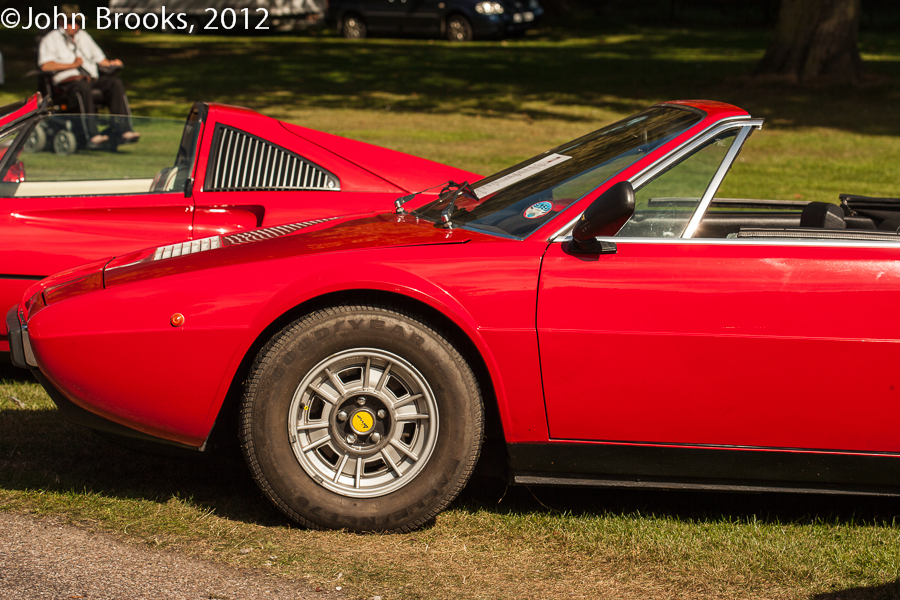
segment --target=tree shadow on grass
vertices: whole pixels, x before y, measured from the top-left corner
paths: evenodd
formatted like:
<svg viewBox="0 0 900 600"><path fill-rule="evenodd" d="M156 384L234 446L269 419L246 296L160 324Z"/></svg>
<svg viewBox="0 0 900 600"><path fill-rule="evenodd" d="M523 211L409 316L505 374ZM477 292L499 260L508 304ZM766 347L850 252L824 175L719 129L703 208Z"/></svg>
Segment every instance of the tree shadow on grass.
<svg viewBox="0 0 900 600"><path fill-rule="evenodd" d="M510 486L473 480L454 505L459 509L471 512L485 511L506 514L532 513L554 515L594 516L603 515L626 516L633 515L667 517L681 521L714 523L735 521L780 524L819 524L823 523L868 526L893 526L900 518L900 498L806 493L741 493L677 490L645 490L605 488Z"/></svg>
<svg viewBox="0 0 900 600"><path fill-rule="evenodd" d="M453 44L423 40L374 39L357 43L324 36L289 36L256 38L143 35L109 32L97 35L108 54L124 58L127 68L123 77L136 105L181 118L191 102L198 100L237 103L263 110L323 108L374 109L436 114L523 115L533 119L549 118L582 121L594 118L578 108L597 107L627 115L657 101L684 98L707 98L734 103L757 116L776 118L780 127L827 127L875 135L900 135L900 116L895 109L900 92L900 48L889 34L871 34L863 37L862 50L880 58L867 64L877 76L867 86L811 88L755 79L751 76L771 33L767 30L736 31L632 28L558 40L529 39L498 43ZM7 87L25 94L33 88L14 74L33 68L32 34L15 30L5 32L14 39L7 53Z"/></svg>
<svg viewBox="0 0 900 600"><path fill-rule="evenodd" d="M287 521L261 494L247 470L237 443L224 444L205 453L182 451L164 446L115 443L66 421L56 409L13 408L9 403L0 403L0 488L10 490L44 490L62 493L71 492L165 503L174 498L188 498L226 518L269 526L284 525ZM666 516L686 521L709 522L740 520L774 523L814 524L820 523L892 526L900 514L900 501L896 498L822 494L665 491L587 488L507 486L498 480L473 479L453 506L469 512L487 511L499 514L646 515ZM31 374L0 362L0 381L30 382Z"/></svg>
<svg viewBox="0 0 900 600"><path fill-rule="evenodd" d="M832 592L817 594L810 597L810 600L900 600L900 579L882 585L857 587Z"/></svg>
<svg viewBox="0 0 900 600"><path fill-rule="evenodd" d="M43 490L60 493L95 494L105 497L149 501L164 504L173 498L181 498L214 510L217 515L230 519L269 526L283 525L287 522L262 495L252 480L236 442L207 453L193 452L155 444L137 444L124 440L112 440L70 423L54 408L38 409L31 407L23 410L3 401L0 407L0 488L8 490ZM2 363L0 367L0 381L29 383L34 381L29 372Z"/></svg>

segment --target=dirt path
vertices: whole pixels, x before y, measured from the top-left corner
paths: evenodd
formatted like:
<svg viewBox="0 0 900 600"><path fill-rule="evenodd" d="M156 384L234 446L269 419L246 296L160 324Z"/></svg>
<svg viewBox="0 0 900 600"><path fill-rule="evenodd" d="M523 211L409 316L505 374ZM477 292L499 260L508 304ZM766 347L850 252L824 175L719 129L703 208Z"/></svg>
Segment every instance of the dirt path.
<svg viewBox="0 0 900 600"><path fill-rule="evenodd" d="M124 544L101 534L93 534L71 526L59 524L51 519L41 520L15 514L0 513L0 600L105 600L174 599L185 600L306 599L341 598L336 592L317 592L302 584L245 570L228 568L182 557L172 552L157 551Z"/></svg>

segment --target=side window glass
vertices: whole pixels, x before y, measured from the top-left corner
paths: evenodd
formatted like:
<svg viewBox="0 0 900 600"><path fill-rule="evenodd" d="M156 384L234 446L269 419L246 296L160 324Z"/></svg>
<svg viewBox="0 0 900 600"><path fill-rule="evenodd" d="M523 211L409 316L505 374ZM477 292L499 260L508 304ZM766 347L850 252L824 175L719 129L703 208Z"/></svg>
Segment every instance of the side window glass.
<svg viewBox="0 0 900 600"><path fill-rule="evenodd" d="M733 129L718 135L635 191L636 210L634 214L618 233L616 237L653 237L676 238L681 237L703 195L735 139L739 129Z"/></svg>
<svg viewBox="0 0 900 600"><path fill-rule="evenodd" d="M304 190L340 191L340 182L337 176L293 152L233 127L218 124L214 134L204 187L204 191L245 191Z"/></svg>
<svg viewBox="0 0 900 600"><path fill-rule="evenodd" d="M181 169L176 162L185 124L178 120L102 115L54 114L45 117L33 128L16 159L24 175L14 188L4 185L0 190L1 196L65 196L183 192L183 182L189 175L187 167ZM111 140L94 148L87 143L88 125L86 119L95 119L97 129ZM131 130L141 133L138 143L117 143L122 132ZM4 137L0 145L7 144ZM181 179L182 187L176 186Z"/></svg>

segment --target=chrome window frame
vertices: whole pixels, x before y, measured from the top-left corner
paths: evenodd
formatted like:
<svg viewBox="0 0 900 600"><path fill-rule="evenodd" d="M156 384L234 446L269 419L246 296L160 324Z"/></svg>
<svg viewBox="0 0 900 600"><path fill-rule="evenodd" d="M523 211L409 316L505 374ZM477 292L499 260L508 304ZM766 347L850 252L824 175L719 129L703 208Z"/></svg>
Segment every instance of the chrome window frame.
<svg viewBox="0 0 900 600"><path fill-rule="evenodd" d="M716 136L733 129L741 129L712 178L681 237L677 238L628 237L606 237L597 239L616 241L633 240L663 240L669 243L676 240L693 239L687 233L693 234L729 169L752 131L761 129L764 120L744 116L730 119L717 123L676 149L662 157L628 180L637 191L663 172L708 142ZM549 238L550 242L570 241L571 231L583 213L583 210Z"/></svg>

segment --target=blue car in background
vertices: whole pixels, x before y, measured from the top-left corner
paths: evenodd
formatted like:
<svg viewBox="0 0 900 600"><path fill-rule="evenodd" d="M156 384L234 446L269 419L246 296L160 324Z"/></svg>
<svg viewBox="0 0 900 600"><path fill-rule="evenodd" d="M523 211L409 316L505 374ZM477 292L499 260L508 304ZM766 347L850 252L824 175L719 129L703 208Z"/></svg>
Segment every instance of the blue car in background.
<svg viewBox="0 0 900 600"><path fill-rule="evenodd" d="M366 38L369 34L444 37L452 41L469 41L476 38L498 38L522 34L539 20L544 11L537 0L331 0L329 8L329 19L344 37L352 39Z"/></svg>

